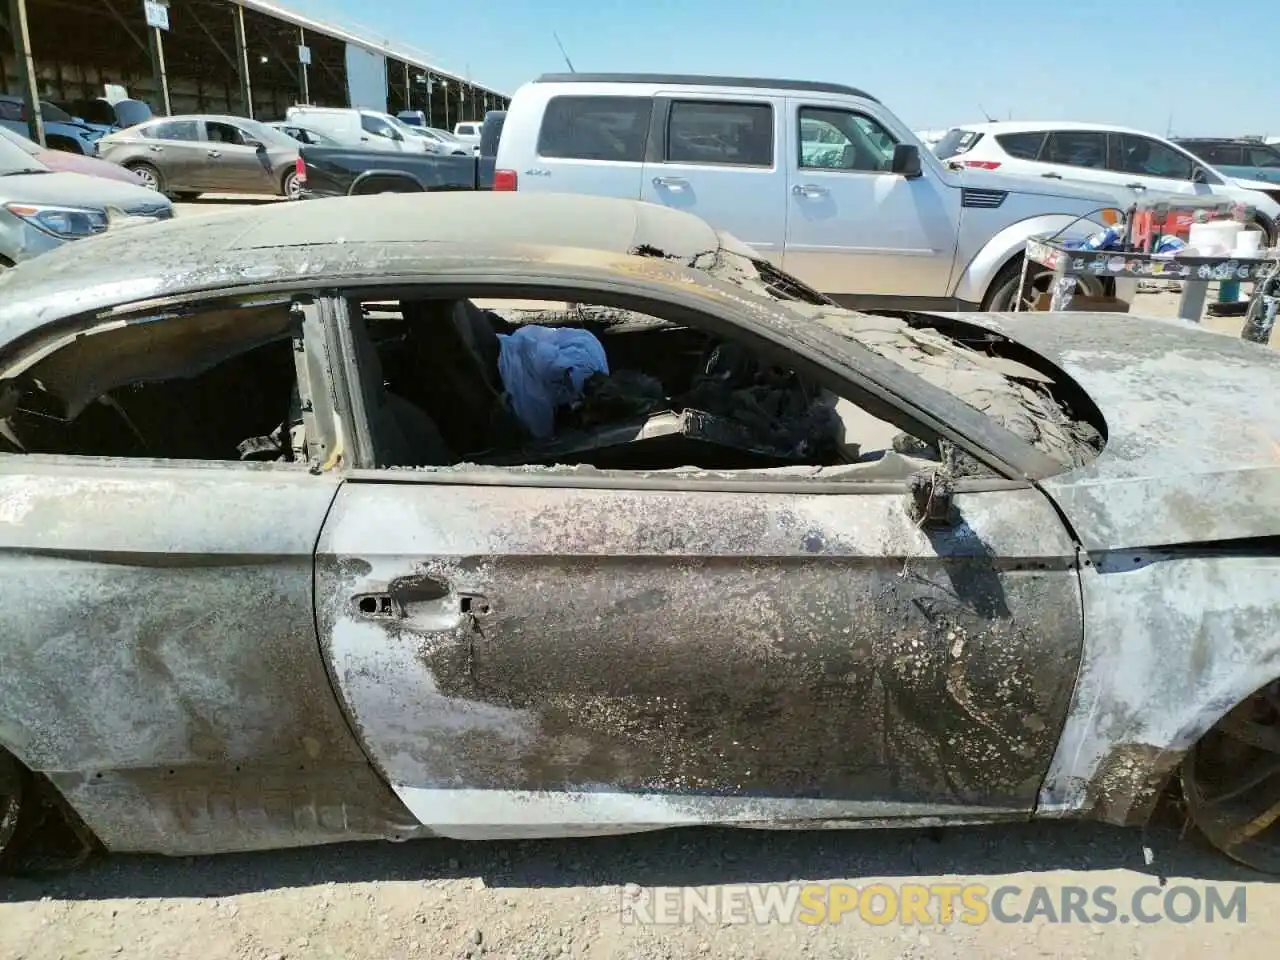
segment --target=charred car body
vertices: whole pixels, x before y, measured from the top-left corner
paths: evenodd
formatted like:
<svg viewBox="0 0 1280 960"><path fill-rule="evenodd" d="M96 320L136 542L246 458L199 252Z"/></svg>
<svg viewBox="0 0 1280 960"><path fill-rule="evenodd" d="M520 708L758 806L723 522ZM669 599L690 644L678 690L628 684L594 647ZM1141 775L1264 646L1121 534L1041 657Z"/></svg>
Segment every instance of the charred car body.
<svg viewBox="0 0 1280 960"><path fill-rule="evenodd" d="M688 214L634 202L581 196L457 194L351 198L259 209L84 242L74 258L55 252L0 278L0 562L10 601L0 605L0 844L19 852L24 817L40 797L55 797L82 831L110 850L194 854L368 838L569 836L702 824L846 827L1080 816L1139 824L1179 769L1193 816L1219 847L1248 862L1273 868L1280 493L1280 419L1241 403L1280 386L1280 362L1265 349L1186 327L1111 315L869 315L845 311ZM536 437L512 411L504 354L533 326L598 343L606 359L556 411L553 434ZM504 298L578 304L529 314L491 304Z"/></svg>

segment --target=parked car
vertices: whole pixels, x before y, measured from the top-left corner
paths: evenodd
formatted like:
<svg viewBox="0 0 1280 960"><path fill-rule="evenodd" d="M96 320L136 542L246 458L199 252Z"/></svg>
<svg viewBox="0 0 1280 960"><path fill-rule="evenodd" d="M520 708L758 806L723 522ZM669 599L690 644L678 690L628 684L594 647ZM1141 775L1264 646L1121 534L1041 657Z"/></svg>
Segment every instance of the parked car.
<svg viewBox="0 0 1280 960"><path fill-rule="evenodd" d="M1177 138L1172 141L1223 173L1232 177L1280 184L1280 148L1268 144L1241 140L1200 138L1192 139Z"/></svg>
<svg viewBox="0 0 1280 960"><path fill-rule="evenodd" d="M482 125L482 121L464 121L455 124L453 134L456 138L472 147L478 147Z"/></svg>
<svg viewBox="0 0 1280 960"><path fill-rule="evenodd" d="M417 110L405 110L397 113L396 117L408 126L417 127L425 127L430 126L425 112Z"/></svg>
<svg viewBox="0 0 1280 960"><path fill-rule="evenodd" d="M75 172L56 172L6 136L0 137L0 271L6 271L21 262L48 252L70 241L99 235L112 228L113 216L128 220L165 220L173 216L172 204L144 187Z"/></svg>
<svg viewBox="0 0 1280 960"><path fill-rule="evenodd" d="M50 149L88 156L96 156L96 144L103 135L108 132L108 128L79 121L50 102L41 101L41 113L44 126L45 142ZM0 95L0 126L26 137L29 132L27 111L23 98L10 95Z"/></svg>
<svg viewBox="0 0 1280 960"><path fill-rule="evenodd" d="M389 114L361 108L333 108L306 106L293 106L286 112L286 122L293 125L301 125L321 132L343 145L387 152L428 153L427 142L414 133L414 129Z"/></svg>
<svg viewBox="0 0 1280 960"><path fill-rule="evenodd" d="M413 134L428 142L429 146L429 151L435 155L456 156L472 156L476 153L473 148L454 137L446 131L425 127L412 127Z"/></svg>
<svg viewBox="0 0 1280 960"><path fill-rule="evenodd" d="M284 123L277 122L268 125L301 143L324 145L335 145L339 142L331 137L308 128Z"/></svg>
<svg viewBox="0 0 1280 960"><path fill-rule="evenodd" d="M59 172L68 172L100 177L139 186L145 186L142 180L134 173L117 165L100 159L62 151L50 150L4 127L0 127L0 139L7 140L50 169Z"/></svg>
<svg viewBox="0 0 1280 960"><path fill-rule="evenodd" d="M1051 179L1084 182L1123 191L1131 198L1146 191L1217 196L1255 206L1257 225L1273 239L1280 224L1280 187L1262 182L1232 178L1177 144L1153 135L1129 128L1082 123L1054 122L996 122L955 127L937 148L938 157L971 169L990 170Z"/></svg>
<svg viewBox="0 0 1280 960"><path fill-rule="evenodd" d="M639 199L695 213L746 241L768 259L818 289L854 306L1010 308L1016 301L1026 241L1034 235L1061 232L1072 238L1087 236L1117 217L1118 191L1039 179L990 177L949 169L924 149L909 129L874 96L845 85L764 79L577 73L545 76L518 89L509 107L497 152L496 191L586 193ZM1089 277L1083 292L1131 299L1137 286L1133 282ZM1031 266L1028 280L1034 291L1047 290L1052 275L1043 267Z"/></svg>
<svg viewBox="0 0 1280 960"><path fill-rule="evenodd" d="M136 173L150 188L188 201L206 192L273 195L296 199L300 189L296 173L299 142L263 123L241 117L212 115L163 117L107 136L100 141L100 156Z"/></svg>
<svg viewBox="0 0 1280 960"><path fill-rule="evenodd" d="M483 155L433 155L381 153L347 146L301 145L297 169L302 198L308 199L366 193L477 190L493 189L497 146L503 115L493 111L486 120Z"/></svg>
<svg viewBox="0 0 1280 960"><path fill-rule="evenodd" d="M1280 605L1276 605L1280 410L1254 403L1242 430L1240 401L1280 392L1280 354L1186 325L1106 314L877 315L850 313L694 216L662 206L593 196L449 194L272 206L150 227L150 245L107 236L19 267L0 280L0 517L0 821L6 857L21 863L24 824L38 811L71 810L84 847L190 855L368 839L561 837L701 825L781 828L1082 818L1142 825L1171 781L1181 780L1189 820L1235 859L1280 870L1280 823L1274 815L1280 709ZM607 364L546 439L507 421L505 357L529 321L545 327L537 342L590 334ZM530 290L585 306L554 321L479 310L472 298L527 297Z"/></svg>

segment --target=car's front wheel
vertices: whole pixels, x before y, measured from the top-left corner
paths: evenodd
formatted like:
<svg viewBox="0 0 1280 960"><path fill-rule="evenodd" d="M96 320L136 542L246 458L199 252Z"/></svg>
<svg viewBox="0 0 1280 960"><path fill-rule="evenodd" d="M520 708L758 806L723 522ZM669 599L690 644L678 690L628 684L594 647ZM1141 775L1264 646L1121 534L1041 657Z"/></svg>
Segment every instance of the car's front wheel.
<svg viewBox="0 0 1280 960"><path fill-rule="evenodd" d="M158 169L150 164L141 162L125 165L140 178L144 187L159 192L163 192L163 178Z"/></svg>
<svg viewBox="0 0 1280 960"><path fill-rule="evenodd" d="M1025 280L1023 276L1024 258L1017 257L999 272L989 288L981 307L983 311L1005 312L1036 309L1042 295L1051 292L1054 277L1053 271L1037 263L1028 263ZM1102 292L1091 277L1077 277L1077 293L1086 296L1098 296Z"/></svg>

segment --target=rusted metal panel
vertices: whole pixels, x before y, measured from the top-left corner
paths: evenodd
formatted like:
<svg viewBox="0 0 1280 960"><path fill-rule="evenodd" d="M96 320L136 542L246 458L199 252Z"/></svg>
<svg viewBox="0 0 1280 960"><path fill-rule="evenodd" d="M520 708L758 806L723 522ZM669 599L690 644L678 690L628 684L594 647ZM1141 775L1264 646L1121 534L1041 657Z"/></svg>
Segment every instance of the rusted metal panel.
<svg viewBox="0 0 1280 960"><path fill-rule="evenodd" d="M1234 555L1222 550L1209 554L1154 551L1108 554L1082 571L1086 641L1081 673L1062 738L1040 798L1039 813L1048 816L1091 816L1118 823L1144 822L1165 782L1186 752L1228 710L1280 674L1280 607L1276 603L1276 585L1280 580L1280 557L1259 552Z"/></svg>
<svg viewBox="0 0 1280 960"><path fill-rule="evenodd" d="M749 824L917 816L995 818L1028 813L1053 751L1078 665L1081 628L1074 548L1042 495L1027 489L958 495L961 524L931 533L908 520L902 494L819 496L441 486L410 482L344 484L317 548L318 620L337 686L372 757L410 808L433 832L454 836L558 835L708 822Z"/></svg>
<svg viewBox="0 0 1280 960"><path fill-rule="evenodd" d="M33 769L49 774L108 849L176 852L259 848L378 833L377 823L391 836L412 820L371 770L334 698L319 651L312 614L312 549L338 479L278 466L207 467L33 457L4 457L0 467L0 576L6 598L0 608L0 740Z"/></svg>
<svg viewBox="0 0 1280 960"><path fill-rule="evenodd" d="M1069 322L1032 314L964 314L961 319L1007 335L1049 358L1081 385L1099 407L1108 425L1106 448L1091 465L1044 480L1043 485L1065 513L1086 549L1096 551L1280 535L1280 406L1265 399L1280 396L1280 352L1209 332L1188 324L1121 315L1073 313Z"/></svg>

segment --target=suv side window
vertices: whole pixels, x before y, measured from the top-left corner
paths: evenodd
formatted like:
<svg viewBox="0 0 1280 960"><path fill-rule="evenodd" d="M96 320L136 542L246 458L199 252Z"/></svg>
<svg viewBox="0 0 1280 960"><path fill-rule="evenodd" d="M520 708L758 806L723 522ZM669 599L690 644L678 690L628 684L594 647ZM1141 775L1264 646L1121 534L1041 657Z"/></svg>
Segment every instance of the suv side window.
<svg viewBox="0 0 1280 960"><path fill-rule="evenodd" d="M875 120L863 114L828 108L801 107L799 115L802 139L799 145L799 166L803 169L827 169L868 172L890 172L897 139Z"/></svg>
<svg viewBox="0 0 1280 960"><path fill-rule="evenodd" d="M1106 133L1087 131L1056 131L1049 133L1043 154L1040 158L1042 162L1101 169L1106 167L1107 145Z"/></svg>
<svg viewBox="0 0 1280 960"><path fill-rule="evenodd" d="M772 105L765 103L690 101L672 101L669 115L665 158L666 162L761 167L772 167L774 155L774 126Z"/></svg>
<svg viewBox="0 0 1280 960"><path fill-rule="evenodd" d="M360 116L362 129L369 134L389 139L397 139L397 135L393 126L381 118L371 115L362 113Z"/></svg>
<svg viewBox="0 0 1280 960"><path fill-rule="evenodd" d="M1265 147L1253 147L1248 149L1248 166L1263 168L1280 168L1280 151Z"/></svg>
<svg viewBox="0 0 1280 960"><path fill-rule="evenodd" d="M593 160L643 163L652 111L652 100L647 97L581 96L555 96L549 101L543 117L537 148L538 155L547 158Z"/></svg>
<svg viewBox="0 0 1280 960"><path fill-rule="evenodd" d="M1013 133L997 135L995 139L1005 153L1014 158L1031 161L1037 160L1046 137L1046 132L1036 132Z"/></svg>
<svg viewBox="0 0 1280 960"><path fill-rule="evenodd" d="M140 131L141 135L147 138L174 141L199 141L198 122L191 119L191 121L162 121L145 127Z"/></svg>
<svg viewBox="0 0 1280 960"><path fill-rule="evenodd" d="M19 103L7 100L0 100L0 120L15 121L21 121L23 111Z"/></svg>
<svg viewBox="0 0 1280 960"><path fill-rule="evenodd" d="M1171 147L1146 137L1130 134L1116 134L1114 154L1110 166L1113 170L1147 176L1191 181L1195 164L1189 157Z"/></svg>
<svg viewBox="0 0 1280 960"><path fill-rule="evenodd" d="M1189 144L1185 146L1209 163L1215 165L1243 165L1243 150L1239 145L1229 144Z"/></svg>

